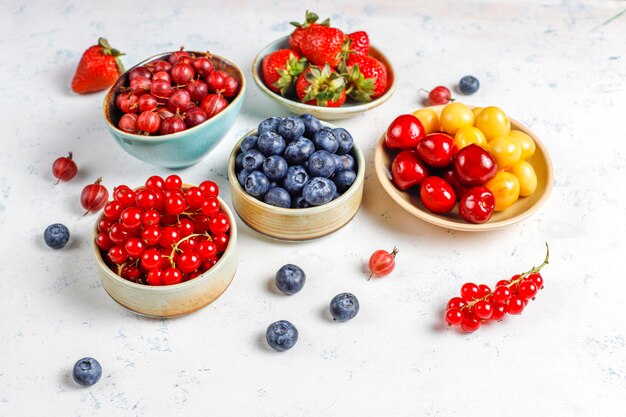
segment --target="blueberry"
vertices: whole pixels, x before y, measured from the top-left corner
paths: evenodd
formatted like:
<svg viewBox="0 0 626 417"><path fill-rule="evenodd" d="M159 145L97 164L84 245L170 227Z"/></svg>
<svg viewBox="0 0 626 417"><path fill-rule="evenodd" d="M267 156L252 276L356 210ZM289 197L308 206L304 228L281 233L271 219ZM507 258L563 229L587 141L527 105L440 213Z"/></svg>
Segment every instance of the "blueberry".
<svg viewBox="0 0 626 417"><path fill-rule="evenodd" d="M244 181L244 188L248 194L254 197L259 197L266 193L269 188L269 180L262 172L258 171L251 171L246 177Z"/></svg>
<svg viewBox="0 0 626 417"><path fill-rule="evenodd" d="M342 154L346 154L352 150L353 144L353 139L350 133L346 129L340 128L336 128L332 130L336 137L339 145L336 153L341 155Z"/></svg>
<svg viewBox="0 0 626 417"><path fill-rule="evenodd" d="M308 170L311 175L317 177L328 177L332 176L336 168L336 164L332 154L325 150L321 150L313 153L309 158L307 165Z"/></svg>
<svg viewBox="0 0 626 417"><path fill-rule="evenodd" d="M331 300L329 308L331 314L336 321L345 321L349 320L353 318L358 314L359 310L359 303L357 298L353 294L349 293L341 293L336 296Z"/></svg>
<svg viewBox="0 0 626 417"><path fill-rule="evenodd" d="M243 169L237 173L237 177L238 181L243 188L245 185L245 179L249 174L251 172L244 169Z"/></svg>
<svg viewBox="0 0 626 417"><path fill-rule="evenodd" d="M327 178L319 177L314 177L307 182L303 188L302 194L305 199L310 205L317 206L330 202L337 191L336 185L332 181Z"/></svg>
<svg viewBox="0 0 626 417"><path fill-rule="evenodd" d="M300 196L292 200L292 208L306 208L310 207L310 205L303 196Z"/></svg>
<svg viewBox="0 0 626 417"><path fill-rule="evenodd" d="M294 325L288 321L284 320L280 320L269 325L266 331L266 339L269 346L273 349L280 352L290 349L295 345L298 339L298 331Z"/></svg>
<svg viewBox="0 0 626 417"><path fill-rule="evenodd" d="M292 264L286 264L278 270L275 276L275 282L278 289L286 295L292 295L300 291L304 286L306 279L306 275L300 267Z"/></svg>
<svg viewBox="0 0 626 417"><path fill-rule="evenodd" d="M265 160L265 155L256 149L251 149L244 154L242 161L242 165L245 170L252 171L260 169L262 165Z"/></svg>
<svg viewBox="0 0 626 417"><path fill-rule="evenodd" d="M354 182L356 178L356 173L351 170L343 170L336 172L332 179L336 186L339 193L344 193Z"/></svg>
<svg viewBox="0 0 626 417"><path fill-rule="evenodd" d="M250 135L243 140L240 146L241 152L245 153L251 149L255 149L257 146L257 141L258 137L253 135Z"/></svg>
<svg viewBox="0 0 626 417"><path fill-rule="evenodd" d="M310 114L303 114L298 117L304 122L305 130L304 135L307 137L313 137L316 132L322 128L322 124L317 118Z"/></svg>
<svg viewBox="0 0 626 417"><path fill-rule="evenodd" d="M102 374L102 370L101 366L97 360L89 357L85 357L77 361L74 366L72 375L75 382L83 386L89 386L93 385L99 381Z"/></svg>
<svg viewBox="0 0 626 417"><path fill-rule="evenodd" d="M316 132L313 138L313 142L318 150L324 150L329 152L332 154L336 153L339 147L339 142L335 134L331 129L327 128L323 128Z"/></svg>
<svg viewBox="0 0 626 417"><path fill-rule="evenodd" d="M57 224L52 224L47 227L44 232L44 238L46 245L54 249L59 249L65 247L70 237L70 234L68 228L62 224L56 223Z"/></svg>
<svg viewBox="0 0 626 417"><path fill-rule="evenodd" d="M305 163L311 155L315 150L315 146L312 141L303 137L289 143L286 147L284 152L284 156L288 163L292 165Z"/></svg>
<svg viewBox="0 0 626 417"><path fill-rule="evenodd" d="M278 134L274 132L267 132L262 134L258 138L257 143L258 149L262 152L267 156L274 155L281 155L285 148L285 140Z"/></svg>
<svg viewBox="0 0 626 417"><path fill-rule="evenodd" d="M461 93L466 95L470 95L475 93L479 88L479 82L477 78L468 74L467 76L462 77L460 81L458 86Z"/></svg>
<svg viewBox="0 0 626 417"><path fill-rule="evenodd" d="M277 129L277 133L281 136L288 142L298 139L304 134L305 130L305 124L300 118L296 117L287 117L281 121Z"/></svg>
<svg viewBox="0 0 626 417"><path fill-rule="evenodd" d="M340 155L333 154L333 157L335 161L336 165L336 169L337 171L342 170L354 170L355 163L354 159L350 154L346 154Z"/></svg>
<svg viewBox="0 0 626 417"><path fill-rule="evenodd" d="M280 183L277 181L270 181L269 186L270 190L271 188L280 187Z"/></svg>
<svg viewBox="0 0 626 417"><path fill-rule="evenodd" d="M289 193L283 188L277 186L275 187L270 187L268 191L264 194L264 202L267 204L278 207L286 208L290 208L291 204L291 197Z"/></svg>
<svg viewBox="0 0 626 417"><path fill-rule="evenodd" d="M306 170L302 166L296 165L288 168L287 173L283 181L283 187L290 193L295 196L300 194L304 186L309 180L309 176Z"/></svg>
<svg viewBox="0 0 626 417"><path fill-rule="evenodd" d="M276 181L282 179L286 175L288 168L288 164L286 160L282 157L277 155L271 155L264 161L263 166L263 173L271 180Z"/></svg>
<svg viewBox="0 0 626 417"><path fill-rule="evenodd" d="M240 153L237 154L235 161L235 167L238 171L239 170L243 168L242 162L243 164L243 156L244 154L240 152Z"/></svg>
<svg viewBox="0 0 626 417"><path fill-rule="evenodd" d="M275 132L280 122L281 122L281 118L277 117L271 117L267 119L266 119L259 124L257 134L260 135L266 132L274 131Z"/></svg>

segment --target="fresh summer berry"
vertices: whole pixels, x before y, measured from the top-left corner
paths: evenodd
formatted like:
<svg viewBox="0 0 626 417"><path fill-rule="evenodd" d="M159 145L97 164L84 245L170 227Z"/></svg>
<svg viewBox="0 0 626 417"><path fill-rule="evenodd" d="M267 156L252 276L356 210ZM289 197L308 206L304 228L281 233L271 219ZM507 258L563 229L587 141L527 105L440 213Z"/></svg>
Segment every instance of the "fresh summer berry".
<svg viewBox="0 0 626 417"><path fill-rule="evenodd" d="M473 283L465 283L461 288L461 297L465 300L470 302L480 298L480 295L478 285L477 285Z"/></svg>
<svg viewBox="0 0 626 417"><path fill-rule="evenodd" d="M203 202L201 208L202 213L207 216L212 216L216 214L220 209L220 205L219 200L215 197L206 197ZM196 232L201 233L199 228ZM207 229L209 222L211 221L207 221Z"/></svg>
<svg viewBox="0 0 626 417"><path fill-rule="evenodd" d="M139 258L144 251L146 246L143 240L135 237L131 237L125 243L124 247L126 251L131 258Z"/></svg>
<svg viewBox="0 0 626 417"><path fill-rule="evenodd" d="M307 163L307 167L310 174L314 177L323 177L327 178L331 177L334 173L336 169L336 165L334 160L329 152L325 150L320 150L313 153L309 158Z"/></svg>
<svg viewBox="0 0 626 417"><path fill-rule="evenodd" d="M464 317L461 323L461 327L464 332L470 333L475 331L479 329L480 327L480 321L476 318L472 316L468 316L470 317Z"/></svg>
<svg viewBox="0 0 626 417"><path fill-rule="evenodd" d="M332 154L336 153L339 148L339 143L338 139L333 130L329 128L324 127L317 131L313 137L313 141L317 150L323 150L328 152Z"/></svg>
<svg viewBox="0 0 626 417"><path fill-rule="evenodd" d="M137 228L143 224L143 214L138 208L134 207L128 207L121 213L120 220L123 226L128 229L132 230Z"/></svg>
<svg viewBox="0 0 626 417"><path fill-rule="evenodd" d="M336 154L341 155L348 154L352 149L354 140L352 136L346 129L342 128L336 128L331 131L334 133L339 145Z"/></svg>
<svg viewBox="0 0 626 417"><path fill-rule="evenodd" d="M397 117L388 127L385 136L385 144L388 149L392 150L411 149L415 149L418 143L425 135L425 130L418 118L411 114L405 114Z"/></svg>
<svg viewBox="0 0 626 417"><path fill-rule="evenodd" d="M302 137L298 139L289 143L286 147L284 151L284 157L287 162L292 165L297 165L305 163L309 158L315 151L315 146L313 142L305 137Z"/></svg>
<svg viewBox="0 0 626 417"><path fill-rule="evenodd" d="M267 204L278 207L286 208L290 208L292 199L289 193L284 188L278 187L272 187L264 194L263 201Z"/></svg>
<svg viewBox="0 0 626 417"><path fill-rule="evenodd" d="M418 154L423 161L431 167L440 168L446 167L452 163L453 157L456 152L456 148L454 144L454 138L447 134L443 133L431 133L420 140L417 145L417 150Z"/></svg>
<svg viewBox="0 0 626 417"><path fill-rule="evenodd" d="M450 325L460 325L463 319L463 316L462 311L456 308L451 308L453 309L448 309L445 314L445 318L446 322Z"/></svg>
<svg viewBox="0 0 626 417"><path fill-rule="evenodd" d="M68 181L75 177L78 169L76 164L73 160L73 155L70 151L67 157L61 157L56 159L53 163L52 168L52 172L54 176L57 180L56 185L61 181Z"/></svg>
<svg viewBox="0 0 626 417"><path fill-rule="evenodd" d="M314 137L315 133L323 127L320 121L314 116L310 114L306 113L299 116L299 118L304 122L305 128L304 136L310 138Z"/></svg>
<svg viewBox="0 0 626 417"><path fill-rule="evenodd" d="M428 93L428 104L432 106L435 105L440 105L449 103L452 99L451 93L449 89L443 86L437 86Z"/></svg>
<svg viewBox="0 0 626 417"><path fill-rule="evenodd" d="M346 101L346 85L344 77L338 73L328 65L324 65L323 68L311 66L301 73L296 83L296 94L299 101L306 104L327 107L339 107Z"/></svg>
<svg viewBox="0 0 626 417"><path fill-rule="evenodd" d="M538 291L536 284L529 280L524 280L519 283L518 290L519 295L522 299L526 300L534 298Z"/></svg>
<svg viewBox="0 0 626 417"><path fill-rule="evenodd" d="M292 264L286 264L277 271L275 277L275 282L278 289L286 295L292 295L300 291L303 287L306 281L306 274L299 266Z"/></svg>
<svg viewBox="0 0 626 417"><path fill-rule="evenodd" d="M266 132L270 132L271 131L276 132L277 129L282 119L279 117L270 117L270 118L263 120L258 126L257 130L257 134L260 135Z"/></svg>
<svg viewBox="0 0 626 417"><path fill-rule="evenodd" d="M214 182L209 180L207 180L200 183L199 187L205 197L206 198L213 197L217 197L219 193L219 189L218 185Z"/></svg>
<svg viewBox="0 0 626 417"><path fill-rule="evenodd" d="M216 246L218 253L220 253L224 252L227 248L229 241L229 235L227 234L215 234L213 237L213 241Z"/></svg>
<svg viewBox="0 0 626 417"><path fill-rule="evenodd" d="M269 325L266 331L266 340L269 346L273 349L280 352L291 349L298 342L298 330L293 324L285 320L280 320Z"/></svg>
<svg viewBox="0 0 626 417"><path fill-rule="evenodd" d="M447 309L457 309L461 310L462 308L463 307L467 305L467 301L460 297L454 297L448 301L447 305Z"/></svg>
<svg viewBox="0 0 626 417"><path fill-rule="evenodd" d="M109 232L109 236L112 242L116 244L116 245L120 245L124 243L128 239L129 235L129 231L119 222L114 222L110 227Z"/></svg>
<svg viewBox="0 0 626 417"><path fill-rule="evenodd" d="M54 249L60 249L66 246L68 242L70 237L70 233L68 228L64 225L59 223L49 225L44 232L44 240L47 246Z"/></svg>
<svg viewBox="0 0 626 417"><path fill-rule="evenodd" d="M220 94L208 94L203 100L200 106L205 113L209 119L216 115L225 109L228 105L228 101Z"/></svg>
<svg viewBox="0 0 626 417"><path fill-rule="evenodd" d="M101 183L103 178L98 178L95 182L84 187L81 193L81 203L82 207L86 210L85 215L91 212L95 212L99 210L107 203L108 197L108 191Z"/></svg>
<svg viewBox="0 0 626 417"><path fill-rule="evenodd" d="M104 251L107 251L114 246L114 244L110 239L108 233L104 232L100 232L96 237L96 243L99 248Z"/></svg>
<svg viewBox="0 0 626 417"><path fill-rule="evenodd" d="M368 34L364 31L357 31L347 35L347 37L350 41L350 51L351 53L365 56L369 55L369 51L370 43Z"/></svg>
<svg viewBox="0 0 626 417"><path fill-rule="evenodd" d="M299 139L304 134L305 130L305 126L303 121L298 117L287 117L282 119L277 128L277 133L284 138L285 141L290 142L294 140Z"/></svg>
<svg viewBox="0 0 626 417"><path fill-rule="evenodd" d="M182 282L183 277L182 272L177 268L171 267L167 269L166 269L163 274L163 281L165 285L173 285Z"/></svg>
<svg viewBox="0 0 626 417"><path fill-rule="evenodd" d="M472 144L458 151L454 158L454 171L456 176L463 185L470 187L482 185L496 176L498 169L495 159L485 150L478 145Z"/></svg>
<svg viewBox="0 0 626 417"><path fill-rule="evenodd" d="M192 105L192 101L191 96L189 92L185 90L175 90L170 96L167 103L168 107L175 113L183 113L188 111Z"/></svg>
<svg viewBox="0 0 626 417"><path fill-rule="evenodd" d="M459 203L459 213L462 218L468 222L478 224L487 222L493 215L495 207L495 200L492 192L488 189L481 186L477 186L465 191Z"/></svg>
<svg viewBox="0 0 626 417"><path fill-rule="evenodd" d="M252 171L261 169L266 157L260 150L256 149L251 149L244 153L242 161L242 165L244 169L251 172ZM275 135L279 137L281 136Z"/></svg>
<svg viewBox="0 0 626 417"><path fill-rule="evenodd" d="M77 93L82 94L95 92L103 90L114 84L124 71L124 67L119 57L124 54L110 46L107 40L103 38L98 38L98 44L90 47L82 55L71 84L72 90Z"/></svg>
<svg viewBox="0 0 626 417"><path fill-rule="evenodd" d="M477 78L470 75L468 75L461 78L458 85L459 90L462 94L469 95L474 94L479 88L479 82Z"/></svg>
<svg viewBox="0 0 626 417"><path fill-rule="evenodd" d="M306 58L301 58L297 52L287 49L281 49L267 55L263 58L261 67L262 71L263 79L269 89L284 96L292 89L296 82L298 77L306 67L307 62Z"/></svg>
<svg viewBox="0 0 626 417"><path fill-rule="evenodd" d="M327 178L321 177L313 177L304 186L302 190L302 195L309 205L317 206L325 204L331 201L334 197L337 191L336 185L332 181Z"/></svg>
<svg viewBox="0 0 626 417"><path fill-rule="evenodd" d="M342 293L337 295L331 300L329 308L330 313L335 321L347 321L353 318L358 314L360 307L358 300L352 293Z"/></svg>
<svg viewBox="0 0 626 417"><path fill-rule="evenodd" d="M331 180L335 183L338 193L342 194L353 184L356 179L356 173L351 170L339 170L341 171L336 171Z"/></svg>
<svg viewBox="0 0 626 417"><path fill-rule="evenodd" d="M250 135L243 139L241 143L240 148L241 153L244 153L252 149L257 149L257 146L258 136Z"/></svg>
<svg viewBox="0 0 626 417"><path fill-rule="evenodd" d="M392 163L391 170L393 182L400 190L406 190L412 187L420 184L428 177L430 173L428 168L421 159L416 150L404 150L397 154Z"/></svg>
<svg viewBox="0 0 626 417"><path fill-rule="evenodd" d="M474 304L473 308L473 312L476 317L483 320L487 320L491 317L493 310L492 304L487 301L483 300L479 300Z"/></svg>
<svg viewBox="0 0 626 417"><path fill-rule="evenodd" d="M229 230L230 226L230 221L227 214L223 212L217 212L211 219L209 226L210 230L212 234L224 234Z"/></svg>
<svg viewBox="0 0 626 417"><path fill-rule="evenodd" d="M540 273L533 273L529 275L527 279L535 284L538 289L543 289L544 285L543 284L543 279Z"/></svg>
<svg viewBox="0 0 626 417"><path fill-rule="evenodd" d="M394 270L395 266L395 258L399 250L395 247L390 253L384 250L378 250L373 253L369 259L368 266L371 272L370 276L368 277L368 281L373 275L380 276L385 276L390 274Z"/></svg>
<svg viewBox="0 0 626 417"><path fill-rule="evenodd" d="M303 23L295 22L290 22L291 25L295 26L295 29L289 38L289 48L299 54L301 53L301 43L304 36L309 28L318 25L317 23L319 16L313 12L306 11L305 17L305 21ZM328 26L330 25L330 20L326 19L321 23L319 25Z"/></svg>
<svg viewBox="0 0 626 417"><path fill-rule="evenodd" d="M185 251L179 255L176 263L178 268L184 273L189 273L195 271L199 267L201 263L201 259L198 254L192 251Z"/></svg>
<svg viewBox="0 0 626 417"><path fill-rule="evenodd" d="M345 39L345 35L340 29L319 25L315 25L308 28L303 37L299 45L303 55L314 65L321 66L328 65L333 68L337 67L340 63L342 58L342 49Z"/></svg>
<svg viewBox="0 0 626 417"><path fill-rule="evenodd" d="M498 285L495 289L492 297L494 302L497 303L504 304L508 302L508 301L511 297L511 292L507 285Z"/></svg>
<svg viewBox="0 0 626 417"><path fill-rule="evenodd" d="M98 382L102 375L102 367L96 359L90 357L86 357L77 361L74 365L72 373L72 376L75 382L82 386L91 386Z"/></svg>
<svg viewBox="0 0 626 417"><path fill-rule="evenodd" d="M286 146L285 139L279 134L275 132L267 132L258 136L257 145L258 149L266 156L274 155L278 155L282 154ZM245 164L244 162L244 167L248 169ZM303 125L301 130L304 130ZM280 124L279 127L280 130Z"/></svg>
<svg viewBox="0 0 626 417"><path fill-rule="evenodd" d="M350 54L348 59L346 68L348 76L348 84L350 91L349 96L359 102L369 102L383 95L387 88L388 81L387 68L382 62L371 56L356 54Z"/></svg>
<svg viewBox="0 0 626 417"><path fill-rule="evenodd" d="M298 165L294 165L289 167L286 175L284 179L283 184L284 188L291 194L295 196L301 194L303 187L307 184L309 180L309 176L306 170L302 166Z"/></svg>
<svg viewBox="0 0 626 417"><path fill-rule="evenodd" d="M277 155L271 155L264 161L262 166L263 172L270 180L275 181L281 180L286 175L288 168L288 164L286 160L282 157Z"/></svg>
<svg viewBox="0 0 626 417"><path fill-rule="evenodd" d="M152 72L147 68L142 66L140 67L136 67L131 70L130 70L128 78L131 80L136 77L141 76L149 79L152 78Z"/></svg>
<svg viewBox="0 0 626 417"><path fill-rule="evenodd" d="M146 77L138 76L130 80L130 90L132 94L138 97L145 93L150 92L152 84L152 80Z"/></svg>
<svg viewBox="0 0 626 417"><path fill-rule="evenodd" d="M123 264L128 258L128 254L123 246L115 245L117 246L112 247L108 252L108 256L111 261L116 264Z"/></svg>
<svg viewBox="0 0 626 417"><path fill-rule="evenodd" d="M128 113L123 115L120 119L118 123L118 128L123 131L127 133L134 134L138 133L137 125L138 115L132 113Z"/></svg>

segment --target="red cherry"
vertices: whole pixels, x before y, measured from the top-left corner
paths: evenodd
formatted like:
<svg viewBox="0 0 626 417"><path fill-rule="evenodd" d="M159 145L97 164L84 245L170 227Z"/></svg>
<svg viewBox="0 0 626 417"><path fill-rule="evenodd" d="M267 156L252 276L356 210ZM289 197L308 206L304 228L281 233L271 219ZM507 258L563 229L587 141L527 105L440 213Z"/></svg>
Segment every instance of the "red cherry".
<svg viewBox="0 0 626 417"><path fill-rule="evenodd" d="M467 190L460 200L459 207L459 215L465 220L471 223L479 224L487 222L493 215L495 207L495 199L493 193L488 189L482 186L478 186Z"/></svg>
<svg viewBox="0 0 626 417"><path fill-rule="evenodd" d="M485 150L476 144L472 144L463 148L455 155L454 162L454 172L461 183L466 186L471 187L481 185L495 177L497 170L497 165L495 159Z"/></svg>
<svg viewBox="0 0 626 417"><path fill-rule="evenodd" d="M70 151L67 157L61 157L56 159L53 163L52 168L52 172L55 178L57 178L57 184L61 181L68 181L75 177L78 169L76 164L73 160L73 155Z"/></svg>
<svg viewBox="0 0 626 417"><path fill-rule="evenodd" d="M409 114L405 114L399 116L391 123L387 129L385 137L385 143L388 149L414 149L418 143L425 135L425 131L423 126L419 119L413 115Z"/></svg>
<svg viewBox="0 0 626 417"><path fill-rule="evenodd" d="M459 201L467 190L469 189L462 185L454 173L454 168L449 168L440 176L445 180L452 186L458 199Z"/></svg>
<svg viewBox="0 0 626 417"><path fill-rule="evenodd" d="M395 157L392 163L391 171L394 184L401 190L407 190L407 189L420 184L430 174L427 167L419 157L417 152L413 150L404 150Z"/></svg>
<svg viewBox="0 0 626 417"><path fill-rule="evenodd" d="M420 197L422 202L427 209L435 213L445 213L451 211L454 207L456 203L456 196L451 185L441 178L434 176L426 178L421 184L420 189Z"/></svg>
<svg viewBox="0 0 626 417"><path fill-rule="evenodd" d="M451 93L449 89L443 86L437 86L429 92L428 98L428 102L430 106L437 105L448 104L451 100Z"/></svg>
<svg viewBox="0 0 626 417"><path fill-rule="evenodd" d="M427 135L418 142L417 147L417 152L422 160L431 167L441 168L446 167L452 163L453 157L456 152L456 147L454 144L454 140L450 135L443 133L433 133L428 135Z"/></svg>

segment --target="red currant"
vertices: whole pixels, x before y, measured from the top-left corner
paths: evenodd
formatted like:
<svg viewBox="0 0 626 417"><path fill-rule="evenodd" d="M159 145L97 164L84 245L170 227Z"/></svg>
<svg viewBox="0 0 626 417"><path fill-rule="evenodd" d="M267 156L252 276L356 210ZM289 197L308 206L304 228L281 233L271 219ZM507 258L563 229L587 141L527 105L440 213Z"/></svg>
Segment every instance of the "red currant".
<svg viewBox="0 0 626 417"><path fill-rule="evenodd" d="M177 175L171 175L165 178L165 189L170 190L181 189L182 185L182 181L180 177Z"/></svg>
<svg viewBox="0 0 626 417"><path fill-rule="evenodd" d="M492 314L493 310L492 304L484 300L479 300L474 304L473 308L474 314L477 318L485 320L490 318Z"/></svg>
<svg viewBox="0 0 626 417"><path fill-rule="evenodd" d="M135 204L136 195L134 191L127 186L123 185L114 188L113 196L115 201L119 202L123 207L129 207Z"/></svg>
<svg viewBox="0 0 626 417"><path fill-rule="evenodd" d="M473 283L465 283L461 288L461 296L464 300L468 301L472 301L476 299L480 298L479 289L477 285Z"/></svg>
<svg viewBox="0 0 626 417"><path fill-rule="evenodd" d="M230 221L227 214L223 212L217 212L211 219L209 226L210 230L212 234L224 234L229 230L230 226Z"/></svg>
<svg viewBox="0 0 626 417"><path fill-rule="evenodd" d="M98 231L101 232L108 232L111 226L114 222L114 221L105 217L104 217L99 220L98 225Z"/></svg>
<svg viewBox="0 0 626 417"><path fill-rule="evenodd" d="M177 261L177 265L180 270L185 273L189 273L195 271L201 265L201 260L199 256L193 251L185 252L180 254Z"/></svg>
<svg viewBox="0 0 626 417"><path fill-rule="evenodd" d="M123 278L133 282L136 282L141 275L141 270L137 267L134 265L124 265L119 275Z"/></svg>
<svg viewBox="0 0 626 417"><path fill-rule="evenodd" d="M450 299L447 305L447 309L459 309L459 310L463 307L467 305L467 303L463 298L459 297L452 297L454 298Z"/></svg>
<svg viewBox="0 0 626 417"><path fill-rule="evenodd" d="M160 227L156 224L144 227L141 235L143 240L149 245L154 245L158 244L162 235L162 231Z"/></svg>
<svg viewBox="0 0 626 417"><path fill-rule="evenodd" d="M165 183L162 177L158 176L151 176L146 180L145 185L146 188L153 191L164 191L165 187Z"/></svg>
<svg viewBox="0 0 626 417"><path fill-rule="evenodd" d="M165 203L165 209L168 214L177 215L182 214L186 208L186 204L184 198L177 195L166 198Z"/></svg>
<svg viewBox="0 0 626 417"><path fill-rule="evenodd" d="M213 237L213 241L216 246L218 253L224 252L226 249L228 245L229 240L229 236L226 234L215 234Z"/></svg>
<svg viewBox="0 0 626 417"><path fill-rule="evenodd" d="M182 238L189 236L194 233L194 223L190 220L186 218L184 218L179 221L177 228L178 227L181 237Z"/></svg>
<svg viewBox="0 0 626 417"><path fill-rule="evenodd" d="M160 245L165 248L169 248L179 240L180 240L180 233L177 227L171 226L167 226L162 228L162 235L159 241Z"/></svg>
<svg viewBox="0 0 626 417"><path fill-rule="evenodd" d="M527 279L535 284L538 289L543 289L544 285L543 283L543 279L540 273L531 273L527 278Z"/></svg>
<svg viewBox="0 0 626 417"><path fill-rule="evenodd" d="M503 285L498 285L494 291L492 297L495 303L505 304L511 297L511 292L507 286Z"/></svg>
<svg viewBox="0 0 626 417"><path fill-rule="evenodd" d="M217 197L219 194L219 188L218 186L215 182L208 180L202 182L199 186L205 197Z"/></svg>
<svg viewBox="0 0 626 417"><path fill-rule="evenodd" d="M161 218L161 216L158 211L153 209L149 209L143 213L143 218L142 220L144 225L150 226L151 225L158 225Z"/></svg>
<svg viewBox="0 0 626 417"><path fill-rule="evenodd" d="M124 247L129 256L133 258L139 258L145 249L146 246L143 240L133 237L128 239L125 243Z"/></svg>
<svg viewBox="0 0 626 417"><path fill-rule="evenodd" d="M195 251L198 244L198 237L194 236L181 241L178 245L178 248L182 251Z"/></svg>
<svg viewBox="0 0 626 417"><path fill-rule="evenodd" d="M127 228L125 228L120 222L116 222L111 225L109 232L109 236L112 242L113 242L117 245L121 244L127 240L129 236L129 232Z"/></svg>
<svg viewBox="0 0 626 417"><path fill-rule="evenodd" d="M496 287L503 286L507 286L512 282L509 280L501 280L496 283Z"/></svg>
<svg viewBox="0 0 626 417"><path fill-rule="evenodd" d="M136 194L135 203L138 208L145 211L150 209L154 207L156 202L156 199L154 191L147 189L140 189Z"/></svg>
<svg viewBox="0 0 626 417"><path fill-rule="evenodd" d="M478 287L479 297L481 298L486 296L490 294L491 292L491 291L490 287L484 284L480 284Z"/></svg>
<svg viewBox="0 0 626 417"><path fill-rule="evenodd" d="M524 301L521 297L517 296L512 296L507 305L507 313L515 315L521 314L523 312L525 305L524 306Z"/></svg>
<svg viewBox="0 0 626 417"><path fill-rule="evenodd" d="M137 228L142 225L143 215L139 209L135 207L128 207L121 213L120 220L123 226L129 229L133 229Z"/></svg>
<svg viewBox="0 0 626 417"><path fill-rule="evenodd" d="M147 249L141 256L141 266L147 270L151 271L160 267L161 265L161 261L162 255L158 250L154 249Z"/></svg>
<svg viewBox="0 0 626 417"><path fill-rule="evenodd" d="M190 187L185 193L185 199L191 211L195 211L201 208L205 198L202 191L199 187Z"/></svg>
<svg viewBox="0 0 626 417"><path fill-rule="evenodd" d="M461 311L459 309L453 308L454 309L449 309L446 311L445 318L446 322L450 325L460 325L463 319L463 315Z"/></svg>
<svg viewBox="0 0 626 417"><path fill-rule="evenodd" d="M171 268L166 269L163 274L163 283L166 285L170 285L177 284L181 282L183 277L181 271L178 269L173 267L169 267Z"/></svg>
<svg viewBox="0 0 626 417"><path fill-rule="evenodd" d="M212 216L217 213L219 212L220 207L219 200L215 197L207 197L202 203L201 209L202 213L208 216Z"/></svg>
<svg viewBox="0 0 626 417"><path fill-rule="evenodd" d="M200 257L205 260L215 258L217 254L217 248L215 244L210 240L204 240L199 243L197 248L197 252Z"/></svg>
<svg viewBox="0 0 626 417"><path fill-rule="evenodd" d="M506 305L504 304L495 303L491 306L493 306L493 312L492 310L491 320L499 321L500 320L506 315Z"/></svg>
<svg viewBox="0 0 626 417"><path fill-rule="evenodd" d="M121 204L119 202L115 201L111 201L107 203L106 203L103 209L103 213L106 218L113 220L117 220L120 216L122 212L123 208Z"/></svg>
<svg viewBox="0 0 626 417"><path fill-rule="evenodd" d="M519 283L518 289L518 293L521 298L527 300L533 298L537 294L538 290L536 284L529 280L526 279Z"/></svg>
<svg viewBox="0 0 626 417"><path fill-rule="evenodd" d="M112 248L114 244L111 240L107 232L99 232L96 238L96 243L99 248L105 251L107 251Z"/></svg>
<svg viewBox="0 0 626 417"><path fill-rule="evenodd" d="M194 229L196 233L200 234L204 233L209 230L210 217L208 215L200 213L201 214L194 214L193 219L194 217Z"/></svg>
<svg viewBox="0 0 626 417"><path fill-rule="evenodd" d="M481 324L480 322L477 318L470 316L466 317L464 317L461 323L461 327L464 332L466 332L470 333L475 331L479 329Z"/></svg>
<svg viewBox="0 0 626 417"><path fill-rule="evenodd" d="M113 246L108 252L109 259L114 263L117 264L121 264L125 262L128 258L128 254L124 248L124 247L117 245L119 246Z"/></svg>
<svg viewBox="0 0 626 417"><path fill-rule="evenodd" d="M164 285L163 276L163 271L156 269L149 271L147 275L147 279L146 279L149 285L156 286L160 286Z"/></svg>

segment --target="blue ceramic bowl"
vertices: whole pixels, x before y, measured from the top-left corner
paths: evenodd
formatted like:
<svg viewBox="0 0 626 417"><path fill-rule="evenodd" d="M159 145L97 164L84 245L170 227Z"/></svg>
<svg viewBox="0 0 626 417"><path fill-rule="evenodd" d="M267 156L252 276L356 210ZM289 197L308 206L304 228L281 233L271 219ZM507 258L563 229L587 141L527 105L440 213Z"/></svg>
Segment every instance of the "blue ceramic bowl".
<svg viewBox="0 0 626 417"><path fill-rule="evenodd" d="M127 85L128 73L134 68L159 59L165 59L171 52L152 57L136 65L121 76L111 88L104 99L104 115L107 127L118 144L131 155L141 160L157 166L176 169L188 167L197 163L219 144L233 125L240 112L245 92L245 78L240 68L224 58L214 55L209 57L215 68L226 72L238 81L240 86L238 94L229 100L229 104L224 110L208 120L192 128L172 134L157 136L147 136L127 133L117 128L119 120L123 114L115 105L115 97L121 86ZM199 55L202 53L189 51Z"/></svg>

